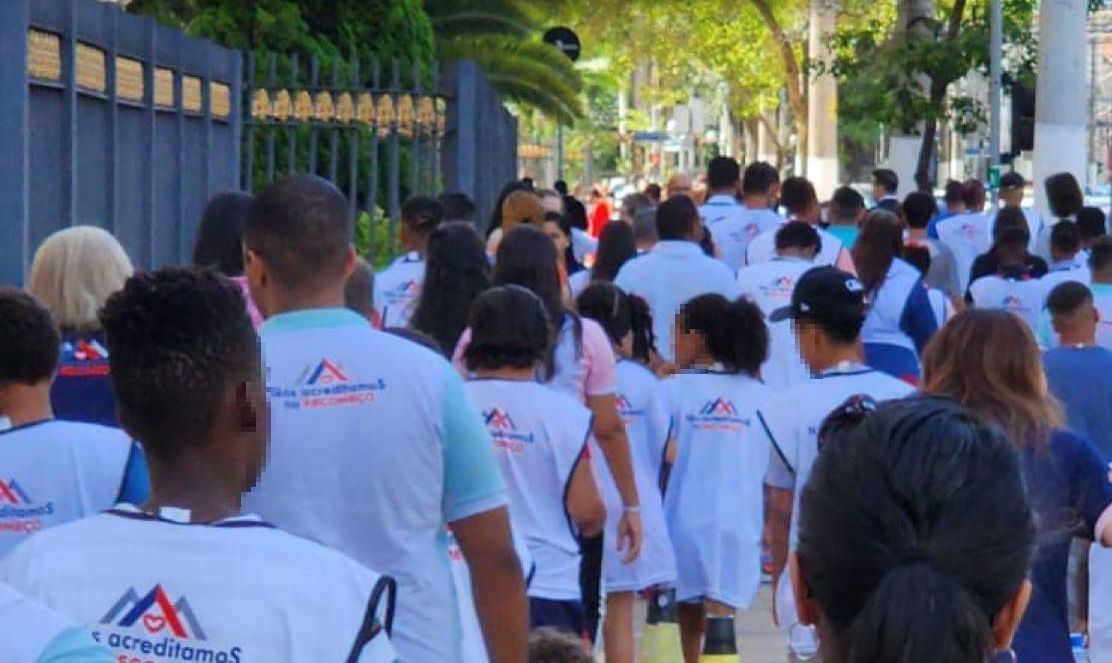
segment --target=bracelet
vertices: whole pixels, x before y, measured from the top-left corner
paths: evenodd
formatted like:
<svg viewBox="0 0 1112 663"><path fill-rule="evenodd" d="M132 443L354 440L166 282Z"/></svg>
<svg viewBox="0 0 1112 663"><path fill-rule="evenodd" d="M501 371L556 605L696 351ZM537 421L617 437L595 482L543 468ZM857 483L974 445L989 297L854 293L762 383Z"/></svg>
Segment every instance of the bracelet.
<svg viewBox="0 0 1112 663"><path fill-rule="evenodd" d="M639 505L634 505L632 506L623 506L623 511L626 513L640 513L641 509Z"/></svg>

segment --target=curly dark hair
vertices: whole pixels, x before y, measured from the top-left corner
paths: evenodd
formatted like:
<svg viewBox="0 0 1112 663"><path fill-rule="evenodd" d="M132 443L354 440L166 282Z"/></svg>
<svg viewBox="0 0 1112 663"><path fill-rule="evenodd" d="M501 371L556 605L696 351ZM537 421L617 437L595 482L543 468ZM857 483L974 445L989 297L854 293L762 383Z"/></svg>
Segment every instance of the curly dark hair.
<svg viewBox="0 0 1112 663"><path fill-rule="evenodd" d="M493 288L482 294L474 303L470 322L471 340L464 354L464 360L468 370L535 367L547 358L552 338L548 316L540 299L524 286L507 285Z"/></svg>
<svg viewBox="0 0 1112 663"><path fill-rule="evenodd" d="M745 298L739 298L732 302L719 294L705 294L693 298L681 307L681 320L686 330L699 332L705 340L707 349L716 362L721 363L730 373L744 373L752 377L759 376L761 367L768 356L769 337L763 314L757 305Z"/></svg>
<svg viewBox="0 0 1112 663"><path fill-rule="evenodd" d="M205 270L168 268L131 277L120 291L110 297L99 317L107 336L113 386L116 393L121 425L143 444L148 453L170 459L184 446L202 444L211 433L223 404L227 385L233 381L261 380L259 344L239 288L225 278Z"/></svg>
<svg viewBox="0 0 1112 663"><path fill-rule="evenodd" d="M31 296L16 288L0 288L0 338L5 339L0 345L0 387L13 383L25 385L34 385L50 379L56 370L59 358L61 339L57 324L49 310Z"/></svg>
<svg viewBox="0 0 1112 663"><path fill-rule="evenodd" d="M587 287L579 296L576 303L578 311L583 317L595 320L603 329L614 345L619 345L628 333L633 335L633 358L647 365L655 348L655 340L652 329L652 318L648 304L640 297L626 293L610 282L595 282Z"/></svg>

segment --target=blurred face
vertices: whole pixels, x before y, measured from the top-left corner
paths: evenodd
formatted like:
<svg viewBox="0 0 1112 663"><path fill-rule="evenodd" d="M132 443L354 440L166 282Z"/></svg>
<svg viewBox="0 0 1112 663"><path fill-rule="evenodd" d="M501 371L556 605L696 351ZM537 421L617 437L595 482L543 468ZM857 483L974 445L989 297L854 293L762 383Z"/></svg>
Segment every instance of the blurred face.
<svg viewBox="0 0 1112 663"><path fill-rule="evenodd" d="M543 232L552 240L556 247L558 256L563 256L569 245L567 238L558 224L552 221L546 221L543 226Z"/></svg>
<svg viewBox="0 0 1112 663"><path fill-rule="evenodd" d="M1024 196L1024 189L1012 189L1003 191L1000 194L1000 198L1006 207L1021 207Z"/></svg>
<svg viewBox="0 0 1112 663"><path fill-rule="evenodd" d="M804 320L795 320L791 322L801 359L805 365L813 371L815 366L820 365L820 358L821 336L817 324Z"/></svg>
<svg viewBox="0 0 1112 663"><path fill-rule="evenodd" d="M237 384L234 393L233 410L240 444L234 445L239 465L243 468L244 484L244 492L251 490L256 484L263 470L269 442L270 426L270 411L265 389L265 382L260 360L250 379Z"/></svg>
<svg viewBox="0 0 1112 663"><path fill-rule="evenodd" d="M674 324L673 333L673 347L675 362L681 369L708 363L708 353L705 341L701 333L687 330L682 315L678 315Z"/></svg>
<svg viewBox="0 0 1112 663"><path fill-rule="evenodd" d="M873 197L875 201L879 201L888 195L886 189L877 182L873 181Z"/></svg>

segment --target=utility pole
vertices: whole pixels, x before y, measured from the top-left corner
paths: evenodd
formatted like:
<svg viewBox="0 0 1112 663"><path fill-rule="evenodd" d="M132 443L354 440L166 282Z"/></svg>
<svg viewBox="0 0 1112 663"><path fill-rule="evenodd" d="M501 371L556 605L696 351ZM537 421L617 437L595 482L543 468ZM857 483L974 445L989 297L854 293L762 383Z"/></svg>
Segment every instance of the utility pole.
<svg viewBox="0 0 1112 663"><path fill-rule="evenodd" d="M987 162L990 187L993 191L993 201L998 190L1000 174L1001 120L1002 36L1002 0L991 0L990 35L990 79L989 84L990 106L990 124L988 157Z"/></svg>
<svg viewBox="0 0 1112 663"><path fill-rule="evenodd" d="M838 148L837 85L831 73L809 76L808 103L808 135L805 167L807 176L813 183L820 200L827 200L838 185ZM810 0L809 51L811 60L828 64L834 59L827 40L836 28L837 0Z"/></svg>

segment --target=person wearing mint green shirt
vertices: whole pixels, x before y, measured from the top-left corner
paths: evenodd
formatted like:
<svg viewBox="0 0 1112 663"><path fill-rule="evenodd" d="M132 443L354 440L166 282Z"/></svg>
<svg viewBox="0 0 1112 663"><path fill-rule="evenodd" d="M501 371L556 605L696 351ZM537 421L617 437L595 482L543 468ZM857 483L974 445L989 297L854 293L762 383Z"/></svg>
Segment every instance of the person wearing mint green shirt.
<svg viewBox="0 0 1112 663"><path fill-rule="evenodd" d="M0 661L47 663L110 663L114 660L109 651L97 643L89 633L72 621L17 592L6 584L0 582L0 622L4 627L0 634Z"/></svg>
<svg viewBox="0 0 1112 663"><path fill-rule="evenodd" d="M849 186L842 186L834 191L826 211L826 219L827 223L825 230L840 240L845 248L851 252L860 230L860 224L864 219L867 210L863 196L855 189Z"/></svg>

